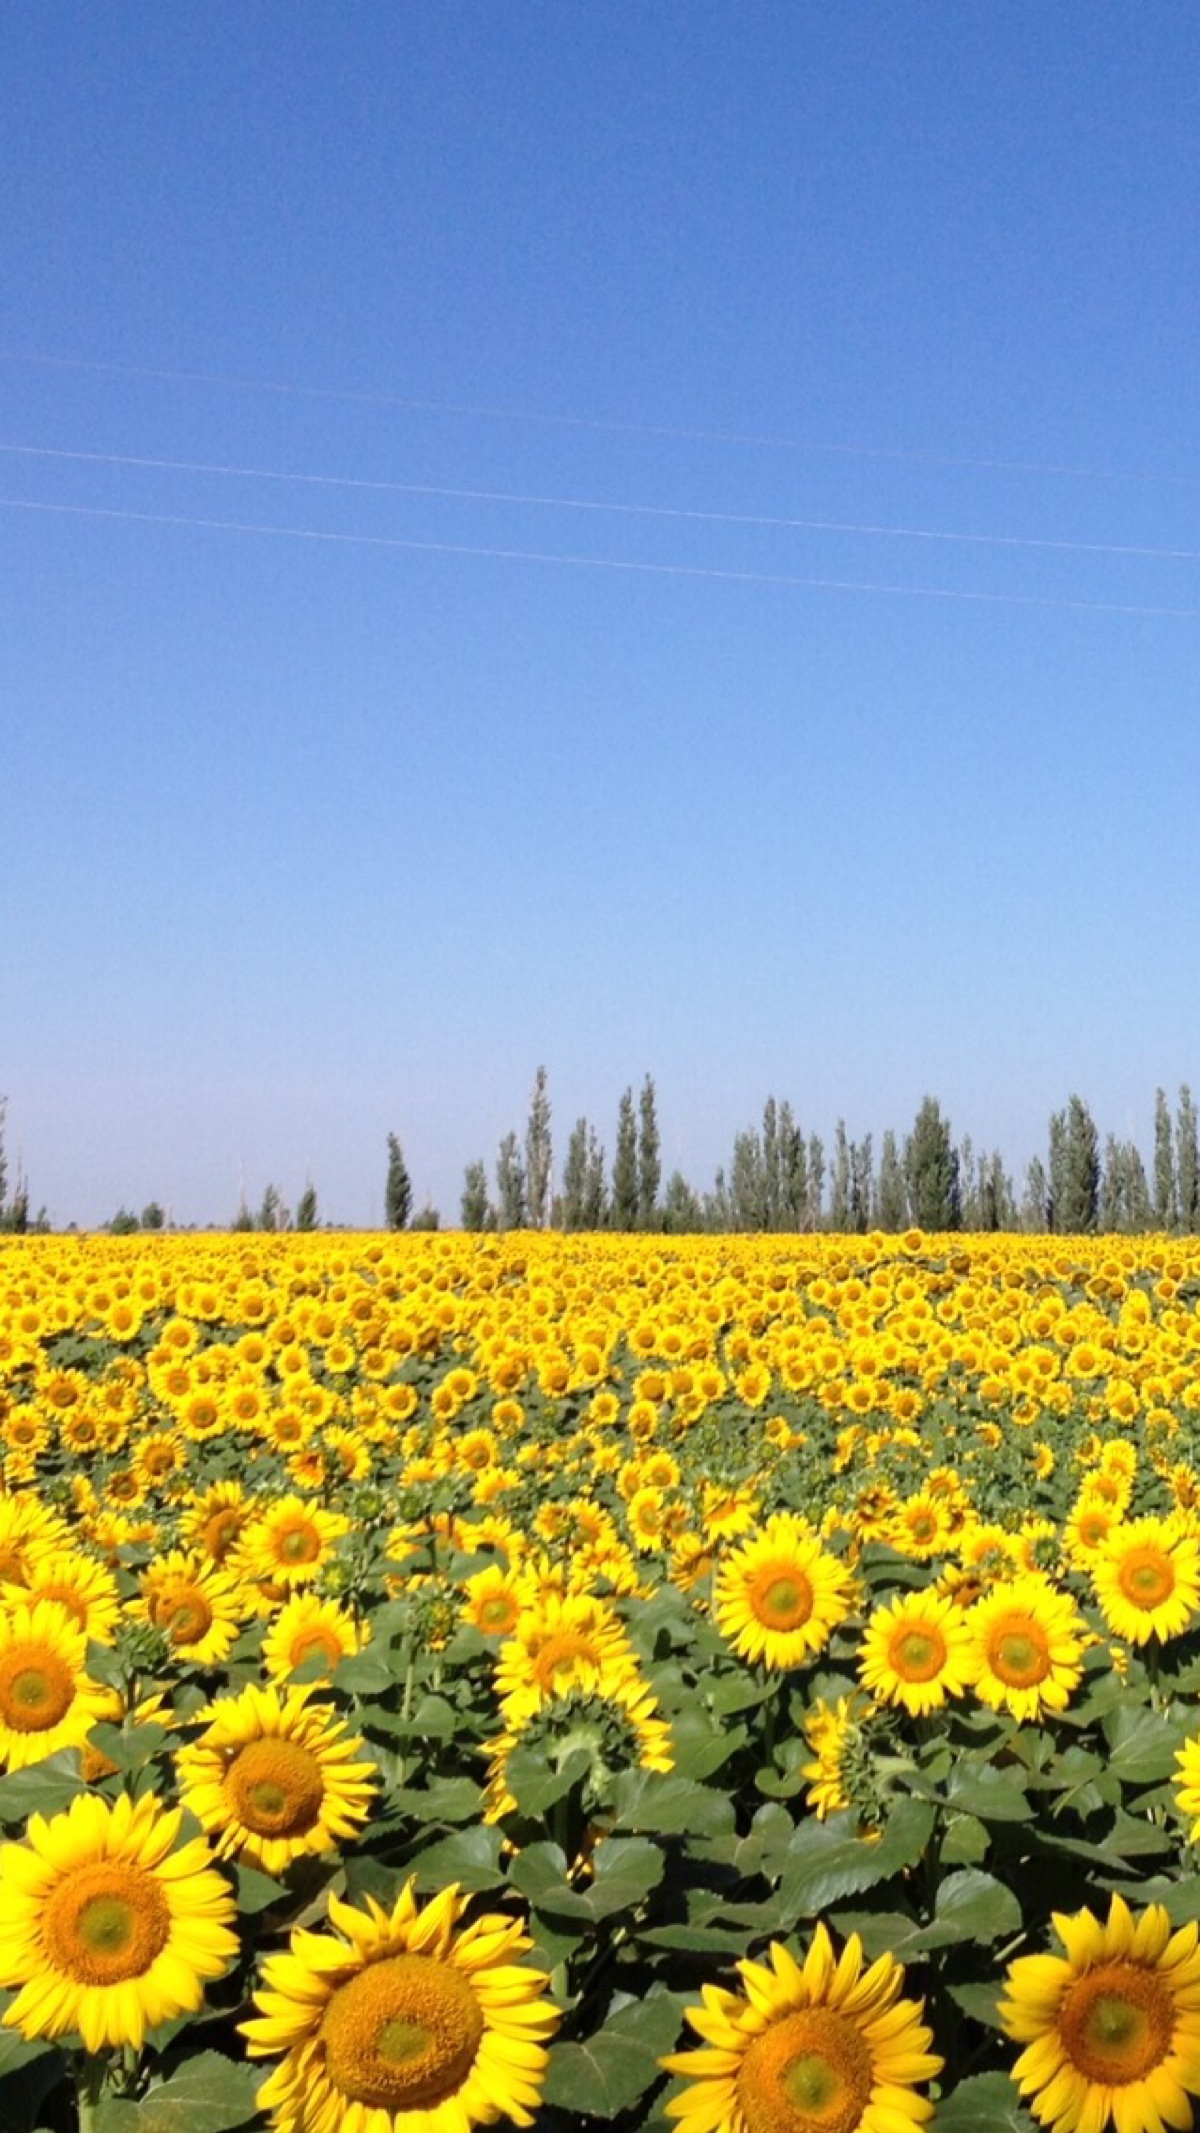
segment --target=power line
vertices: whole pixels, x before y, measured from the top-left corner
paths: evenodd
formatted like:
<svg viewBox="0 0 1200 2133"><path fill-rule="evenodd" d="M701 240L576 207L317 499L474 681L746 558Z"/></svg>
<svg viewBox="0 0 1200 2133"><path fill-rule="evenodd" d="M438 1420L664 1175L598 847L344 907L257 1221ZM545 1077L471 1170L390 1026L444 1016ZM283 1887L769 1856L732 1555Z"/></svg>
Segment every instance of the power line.
<svg viewBox="0 0 1200 2133"><path fill-rule="evenodd" d="M1159 485L1194 488L1200 486L1200 476L951 454L791 437L774 433L745 432L642 422L574 413L422 399L393 393L162 367L118 363L0 349L0 362L304 398L401 409L408 412L694 442L733 445L945 468L1016 474L1029 477Z"/></svg>
<svg viewBox="0 0 1200 2133"><path fill-rule="evenodd" d="M1163 606L979 591L681 564L647 562L597 556L576 556L552 552L351 533L287 526L218 520L197 516L150 513L113 508L0 497L0 508L47 514L53 514L387 550L529 563L634 574L993 605L1188 620L1200 619L1200 608Z"/></svg>
<svg viewBox="0 0 1200 2133"><path fill-rule="evenodd" d="M391 494L425 498L567 510L577 512L878 538L899 538L929 542L1157 560L1200 561L1200 550L945 530L904 525L834 520L600 500L567 496L405 482L375 478L284 471L266 468L5 442L0 442L0 454L91 464Z"/></svg>

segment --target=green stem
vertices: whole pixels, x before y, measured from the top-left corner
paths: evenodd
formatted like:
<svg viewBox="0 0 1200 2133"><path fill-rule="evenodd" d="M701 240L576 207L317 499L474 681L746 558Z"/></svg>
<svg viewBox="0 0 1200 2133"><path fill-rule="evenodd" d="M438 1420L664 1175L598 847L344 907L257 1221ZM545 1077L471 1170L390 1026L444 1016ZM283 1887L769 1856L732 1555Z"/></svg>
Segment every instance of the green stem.
<svg viewBox="0 0 1200 2133"><path fill-rule="evenodd" d="M84 2054L77 2062L75 2072L79 2133L93 2133L97 2125L100 2101L106 2070L104 2057L94 2054Z"/></svg>

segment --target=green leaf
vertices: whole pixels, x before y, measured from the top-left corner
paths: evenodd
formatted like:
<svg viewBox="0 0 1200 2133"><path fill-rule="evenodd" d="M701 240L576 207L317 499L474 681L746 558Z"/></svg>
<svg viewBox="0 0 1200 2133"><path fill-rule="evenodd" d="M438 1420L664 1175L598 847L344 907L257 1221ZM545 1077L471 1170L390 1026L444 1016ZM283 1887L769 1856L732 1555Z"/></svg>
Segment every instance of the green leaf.
<svg viewBox="0 0 1200 2133"><path fill-rule="evenodd" d="M454 1882L474 1892L503 1886L506 1877L499 1863L503 1839L495 1826L478 1824L443 1839L418 1854L411 1864L421 1889L438 1889Z"/></svg>
<svg viewBox="0 0 1200 2133"><path fill-rule="evenodd" d="M535 1900L538 1908L558 1916L595 1921L635 1907L662 1879L666 1862L663 1852L645 1837L604 1839L595 1852L593 1881L577 1889L562 1885L544 1889ZM558 1850L555 1846L530 1847L544 1853Z"/></svg>
<svg viewBox="0 0 1200 2133"><path fill-rule="evenodd" d="M945 1865L974 1864L986 1855L990 1842L987 1828L976 1816L956 1811L948 1816L940 1856Z"/></svg>
<svg viewBox="0 0 1200 2133"><path fill-rule="evenodd" d="M416 1817L426 1826L439 1822L463 1824L473 1821L479 1814L482 1797L481 1788L469 1777L437 1778L426 1789L408 1788L397 1789L391 1796L391 1805L403 1812Z"/></svg>
<svg viewBox="0 0 1200 2133"><path fill-rule="evenodd" d="M917 1936L916 1947L927 1950L971 1940L988 1946L1021 1930L1022 1916L1019 1901L1006 1886L988 1874L970 1866L948 1875L937 1890L934 1921Z"/></svg>
<svg viewBox="0 0 1200 2133"><path fill-rule="evenodd" d="M374 1642L364 1650L341 1659L332 1673L332 1686L356 1695L376 1695L403 1678L403 1663L391 1657Z"/></svg>
<svg viewBox="0 0 1200 2133"><path fill-rule="evenodd" d="M736 1827L736 1808L727 1794L682 1776L637 1770L622 1774L615 1789L616 1820L619 1827L654 1835L688 1835L713 1839L732 1834Z"/></svg>
<svg viewBox="0 0 1200 2133"><path fill-rule="evenodd" d="M1117 1706L1106 1718L1103 1729L1109 1748L1106 1767L1123 1782L1136 1785L1155 1782L1171 1777L1175 1772L1175 1757L1187 1736L1187 1721L1172 1718L1145 1705L1126 1702Z"/></svg>
<svg viewBox="0 0 1200 2133"><path fill-rule="evenodd" d="M951 2095L938 2101L935 2123L939 2133L1033 2133L1033 2120L1021 2105L1017 2087L1007 2074L997 2072L979 2075L961 2082Z"/></svg>
<svg viewBox="0 0 1200 2133"><path fill-rule="evenodd" d="M268 1908L288 1895L288 1890L277 1881L255 1869L238 1864L234 1869L236 1885L236 1901L238 1911L246 1915L253 1915Z"/></svg>
<svg viewBox="0 0 1200 2133"><path fill-rule="evenodd" d="M1003 2029L998 2012L998 2003L1001 1987L994 1983L972 1983L964 1985L952 1985L948 1988L951 1999L972 2019L987 2027L997 2030Z"/></svg>
<svg viewBox="0 0 1200 2133"><path fill-rule="evenodd" d="M34 1811L49 1816L59 1813L84 1789L79 1749L64 1749L43 1761L12 1773L0 1780L0 1821L7 1823L23 1823Z"/></svg>
<svg viewBox="0 0 1200 2133"><path fill-rule="evenodd" d="M1002 1765L964 1760L951 1772L946 1785L946 1797L949 1804L985 1822L1017 1822L1029 1819L1031 1810L1024 1784L1024 1774L1018 1765Z"/></svg>
<svg viewBox="0 0 1200 2133"><path fill-rule="evenodd" d="M910 1797L897 1802L880 1837L860 1837L852 1812L802 1823L789 1843L778 1897L784 1918L793 1922L802 1917L815 1917L844 1898L863 1892L916 1863L922 1856L934 1826L935 1808L925 1801Z"/></svg>
<svg viewBox="0 0 1200 2133"><path fill-rule="evenodd" d="M156 1723L126 1726L103 1722L91 1728L88 1737L90 1744L119 1771L128 1772L140 1768L164 1746L170 1737L166 1728Z"/></svg>
<svg viewBox="0 0 1200 2133"><path fill-rule="evenodd" d="M516 1749L505 1764L505 1781L522 1815L538 1821L549 1807L562 1798L587 1774L592 1760L586 1748L579 1748L568 1754L558 1767L542 1753L527 1749Z"/></svg>
<svg viewBox="0 0 1200 2133"><path fill-rule="evenodd" d="M707 1713L693 1707L677 1714L672 1723L675 1768L678 1775L696 1780L703 1780L727 1763L749 1738L746 1726L716 1727Z"/></svg>
<svg viewBox="0 0 1200 2133"><path fill-rule="evenodd" d="M256 2090L261 2077L259 2071L210 2051L189 2058L167 2081L151 2091L140 2103L111 2098L101 2103L95 2118L96 2133L232 2133L257 2118Z"/></svg>
<svg viewBox="0 0 1200 2133"><path fill-rule="evenodd" d="M552 2046L544 2095L547 2103L609 2121L633 2106L663 2074L658 2061L677 2044L682 2024L682 2005L671 1993L653 1991L644 2001L628 2004L609 2016L601 2030L585 2041L560 2043Z"/></svg>

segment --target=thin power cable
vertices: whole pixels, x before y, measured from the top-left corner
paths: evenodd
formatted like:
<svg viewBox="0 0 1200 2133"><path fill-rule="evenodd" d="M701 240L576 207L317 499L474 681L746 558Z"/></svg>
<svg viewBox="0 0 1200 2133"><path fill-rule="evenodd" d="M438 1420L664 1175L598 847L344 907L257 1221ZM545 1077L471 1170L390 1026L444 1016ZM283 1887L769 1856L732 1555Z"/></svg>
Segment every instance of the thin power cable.
<svg viewBox="0 0 1200 2133"><path fill-rule="evenodd" d="M0 349L0 362L295 397L401 409L409 412L589 431L867 459L897 463L1015 474L1029 477L1159 485L1194 488L1200 486L1200 476L960 455L799 438L773 433L744 432L641 422L573 413L424 399L391 393L153 366L126 364Z"/></svg>
<svg viewBox="0 0 1200 2133"><path fill-rule="evenodd" d="M897 524L851 522L796 516L730 512L713 509L607 501L569 496L404 482L374 478L283 471L258 467L0 442L0 454L154 471L162 471L438 499L781 530L819 532L858 537L887 538L1100 556L1200 562L1200 550L945 530Z"/></svg>
<svg viewBox="0 0 1200 2133"><path fill-rule="evenodd" d="M938 600L952 602L1187 620L1200 619L1200 608L1166 606L990 592L681 564L647 562L597 556L579 556L534 550L349 533L279 525L218 520L197 516L140 512L123 509L0 497L0 508L44 514L54 514L386 550L528 563L631 574Z"/></svg>

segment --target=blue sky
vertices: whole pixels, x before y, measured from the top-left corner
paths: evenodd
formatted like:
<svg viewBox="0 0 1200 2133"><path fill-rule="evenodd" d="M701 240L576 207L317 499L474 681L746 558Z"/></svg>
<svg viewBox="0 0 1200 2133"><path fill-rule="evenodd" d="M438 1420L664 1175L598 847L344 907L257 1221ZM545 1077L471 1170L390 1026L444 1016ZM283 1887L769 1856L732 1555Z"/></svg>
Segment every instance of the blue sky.
<svg viewBox="0 0 1200 2133"><path fill-rule="evenodd" d="M0 155L0 445L0 513L0 712L4 853L0 964L0 1086L35 1204L87 1224L156 1195L183 1221L223 1220L273 1179L293 1202L310 1172L328 1218L379 1217L386 1133L401 1134L418 1194L456 1215L463 1165L523 1123L535 1066L548 1066L558 1153L582 1111L610 1145L621 1088L655 1075L666 1158L703 1186L772 1090L821 1133L906 1130L925 1090L1019 1173L1072 1089L1106 1128L1148 1139L1155 1084L1200 1083L1200 1014L1190 953L1198 886L1200 14L1163 5L672 4L614 1L92 8L44 0L9 13Z"/></svg>

